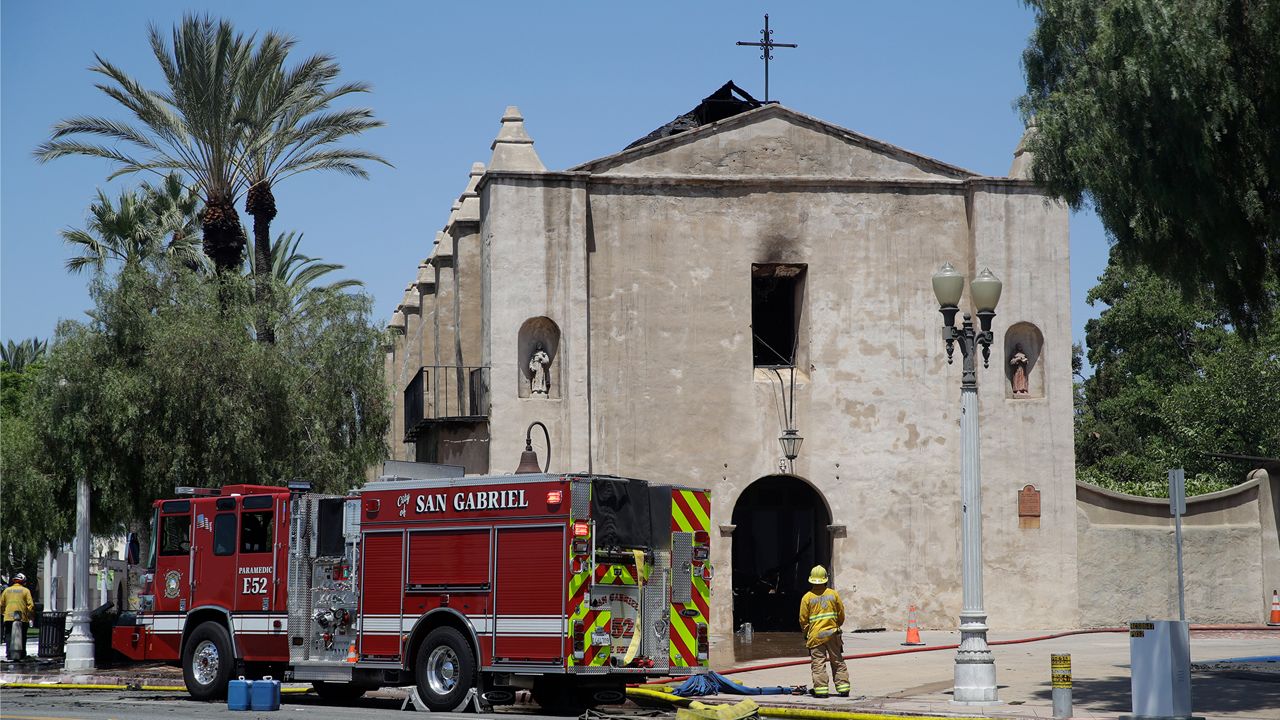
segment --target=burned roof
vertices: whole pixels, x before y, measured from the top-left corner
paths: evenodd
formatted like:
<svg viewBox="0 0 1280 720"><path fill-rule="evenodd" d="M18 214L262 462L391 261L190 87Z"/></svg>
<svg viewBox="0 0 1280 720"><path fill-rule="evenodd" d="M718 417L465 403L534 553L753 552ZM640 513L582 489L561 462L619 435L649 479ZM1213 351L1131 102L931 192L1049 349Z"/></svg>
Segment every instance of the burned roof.
<svg viewBox="0 0 1280 720"><path fill-rule="evenodd" d="M729 81L699 103L695 108L628 145L625 149L629 149L706 125L765 105L730 81Z"/></svg>

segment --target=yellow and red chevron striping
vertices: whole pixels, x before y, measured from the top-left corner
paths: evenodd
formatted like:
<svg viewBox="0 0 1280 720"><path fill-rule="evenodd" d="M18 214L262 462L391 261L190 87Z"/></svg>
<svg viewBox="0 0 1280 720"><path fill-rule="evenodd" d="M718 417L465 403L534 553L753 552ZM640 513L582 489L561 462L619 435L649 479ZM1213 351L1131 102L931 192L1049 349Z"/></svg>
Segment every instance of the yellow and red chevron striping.
<svg viewBox="0 0 1280 720"><path fill-rule="evenodd" d="M586 645L583 659L580 664L586 666L595 666L602 665L607 661L611 648L610 644L596 645L592 640L592 636L597 628L609 626L612 614L609 610L593 610L587 612L584 622L585 630L584 641Z"/></svg>
<svg viewBox="0 0 1280 720"><path fill-rule="evenodd" d="M586 596L590 589L591 585L588 581L588 577L584 572L570 577L570 593L568 607L571 616L585 602Z"/></svg>
<svg viewBox="0 0 1280 720"><path fill-rule="evenodd" d="M709 617L709 588L707 582L700 576L693 577L693 585L692 600L699 613L700 617L704 619Z"/></svg>
<svg viewBox="0 0 1280 720"><path fill-rule="evenodd" d="M596 584L605 585L622 585L633 586L638 584L636 579L638 574L634 565L620 564L607 564L603 563L596 565L594 576Z"/></svg>
<svg viewBox="0 0 1280 720"><path fill-rule="evenodd" d="M671 528L673 532L704 532L709 530L710 524L710 505L709 494L705 491L677 490L672 491L672 519Z"/></svg>
<svg viewBox="0 0 1280 720"><path fill-rule="evenodd" d="M696 648L696 622L691 618L687 618L680 614L677 606L673 606L670 615L670 649L669 656L671 664L678 667L691 667L697 665Z"/></svg>

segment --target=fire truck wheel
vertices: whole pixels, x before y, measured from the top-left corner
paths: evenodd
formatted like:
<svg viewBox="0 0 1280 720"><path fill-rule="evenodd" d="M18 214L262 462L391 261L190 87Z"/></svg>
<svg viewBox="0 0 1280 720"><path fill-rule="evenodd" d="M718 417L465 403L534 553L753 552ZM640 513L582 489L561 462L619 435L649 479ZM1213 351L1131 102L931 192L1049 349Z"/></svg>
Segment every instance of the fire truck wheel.
<svg viewBox="0 0 1280 720"><path fill-rule="evenodd" d="M338 683L318 681L312 684L320 698L330 703L337 704L346 704L354 702L363 696L370 688L352 683Z"/></svg>
<svg viewBox="0 0 1280 720"><path fill-rule="evenodd" d="M186 688L193 698L206 701L219 699L226 696L227 687L235 660L231 655L229 635L223 626L214 622L205 622L198 626L189 637L183 651L183 672Z"/></svg>
<svg viewBox="0 0 1280 720"><path fill-rule="evenodd" d="M476 681L476 662L469 643L455 628L444 626L432 630L423 641L418 651L415 666L415 679L419 694L430 710L434 712L446 712L456 710Z"/></svg>

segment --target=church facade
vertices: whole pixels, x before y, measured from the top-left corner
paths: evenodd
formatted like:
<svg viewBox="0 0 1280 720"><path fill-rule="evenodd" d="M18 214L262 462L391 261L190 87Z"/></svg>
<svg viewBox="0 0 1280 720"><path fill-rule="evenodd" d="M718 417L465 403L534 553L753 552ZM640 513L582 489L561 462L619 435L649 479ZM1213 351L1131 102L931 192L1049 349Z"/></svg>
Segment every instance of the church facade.
<svg viewBox="0 0 1280 720"><path fill-rule="evenodd" d="M393 316L385 372L397 405L390 443L394 458L464 465L468 473L514 472L531 422L540 421L549 430L551 471L604 473L706 487L713 491L714 631L722 636L747 621L757 630L791 630L810 566L827 564L848 608L847 628L901 628L911 604L925 627L954 627L960 608L960 362L949 366L931 276L946 261L970 278L987 266L1004 282L988 369L978 369L986 608L993 628L1064 626L1077 622L1076 485L1074 476L1067 211L1026 179L1027 156L1017 151L1009 177L983 176L867 137L777 104L761 104L727 85L692 111L614 155L562 170L545 169L515 107L505 111L488 166L478 164ZM786 457L779 437L803 437L793 460Z"/></svg>

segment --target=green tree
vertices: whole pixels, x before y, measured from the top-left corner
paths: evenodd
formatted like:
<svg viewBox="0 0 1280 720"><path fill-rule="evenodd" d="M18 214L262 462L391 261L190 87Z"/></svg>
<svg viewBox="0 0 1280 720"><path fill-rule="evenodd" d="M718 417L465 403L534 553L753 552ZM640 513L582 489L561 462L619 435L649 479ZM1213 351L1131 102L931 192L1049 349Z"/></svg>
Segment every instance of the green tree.
<svg viewBox="0 0 1280 720"><path fill-rule="evenodd" d="M40 469L41 452L31 422L32 390L43 368L38 361L10 363L11 354L6 352L5 364L0 369L0 497L0 568L7 574L20 571L33 575L44 551L64 540L71 527L71 516L62 500L68 490ZM34 344L43 347L43 343L33 338L18 345Z"/></svg>
<svg viewBox="0 0 1280 720"><path fill-rule="evenodd" d="M0 349L0 362L4 364L4 369L18 373L22 373L26 366L37 362L43 358L47 350L47 341L32 337L15 343L11 338Z"/></svg>
<svg viewBox="0 0 1280 720"><path fill-rule="evenodd" d="M286 178L308 171L330 170L360 178L368 178L362 162L375 162L390 165L385 159L368 151L332 146L345 139L383 125L368 108L330 109L334 102L348 95L368 92L371 88L365 83L334 84L341 69L335 58L327 55L315 55L288 69L281 63L272 70L264 86L254 95L253 115L242 122L246 131L244 169L247 179L245 210L253 217L254 265L265 279L275 265L269 225L278 213L273 188ZM260 305L270 305L269 289L272 283L260 282L255 287ZM270 323L260 319L259 338L268 342L274 341L274 331ZM295 44L291 37L282 40L282 58Z"/></svg>
<svg viewBox="0 0 1280 720"><path fill-rule="evenodd" d="M309 478L318 489L342 491L360 482L367 467L385 456L384 438L389 418L379 345L383 337L370 318L370 300L366 295L336 292L281 327L275 345L260 344L252 337L252 293L247 278L224 274L215 279L173 264L155 267L125 266L116 277L98 276L90 289L95 305L88 322L63 321L35 389L31 423L51 476L64 488L83 473L92 485L94 532L113 532L148 517L152 500L170 495L176 485L215 487L231 482L278 483L290 478Z"/></svg>
<svg viewBox="0 0 1280 720"><path fill-rule="evenodd" d="M169 235L169 248L183 248L182 256L193 254L186 248L194 248L201 232L200 219L201 203L199 195L185 186L181 173L173 172L165 176L158 186L144 181L141 188L147 199L148 208L154 216L156 225L163 233ZM190 266L199 265L198 259L181 258Z"/></svg>
<svg viewBox="0 0 1280 720"><path fill-rule="evenodd" d="M234 204L246 186L242 119L252 117L257 93L282 61L283 37L268 32L255 47L254 39L236 32L229 21L188 15L173 29L171 45L155 25L149 29L150 46L166 80L164 91L149 90L119 67L95 54L97 63L90 69L108 78L96 87L130 111L136 124L99 116L77 116L55 124L51 139L38 147L35 155L42 161L73 155L107 158L118 167L108 179L131 173L179 171L197 188L205 204L201 216L204 251L219 271L236 271L240 266L246 239ZM103 138L103 144L85 138Z"/></svg>
<svg viewBox="0 0 1280 720"><path fill-rule="evenodd" d="M317 258L302 254L298 249L304 234L291 232L278 235L268 256L272 258L272 265L267 273L260 273L257 266L260 256L257 251L248 254L247 272L255 288L255 296L261 298L256 288L266 280L276 291L271 294L276 320L285 320L306 314L317 304L325 302L332 294L363 286L359 280L344 279L322 284L318 284L326 275L344 268L341 264L327 263Z"/></svg>
<svg viewBox="0 0 1280 720"><path fill-rule="evenodd" d="M168 257L194 268L201 265L201 255L194 231L198 226L199 199L182 186L180 175L169 174L158 188L145 183L139 190L123 190L115 203L100 189L89 209L89 220L86 228L68 228L61 232L64 241L78 251L65 262L68 272L79 272L90 269L101 273L111 260L130 265L151 262L161 257Z"/></svg>
<svg viewBox="0 0 1280 720"><path fill-rule="evenodd" d="M1206 292L1186 298L1176 285L1113 251L1111 262L1088 297L1090 303L1101 302L1109 306L1085 327L1093 375L1084 381L1076 416L1077 477L1108 488L1141 495L1167 495L1166 470L1185 467L1189 493L1211 492L1242 482L1247 465L1212 456L1216 453L1268 456L1280 456L1280 322L1261 325L1252 340L1244 338ZM1266 289L1272 303L1280 293L1280 283L1272 281Z"/></svg>
<svg viewBox="0 0 1280 720"><path fill-rule="evenodd" d="M1094 206L1111 238L1128 258L1140 260L1163 277L1176 281L1189 297L1205 288L1244 333L1252 333L1272 310L1274 298L1266 285L1280 270L1280 110L1280 0L1026 0L1036 11L1037 24L1023 57L1028 91L1018 102L1025 117L1033 117L1037 128L1031 143L1034 179L1073 207Z"/></svg>

